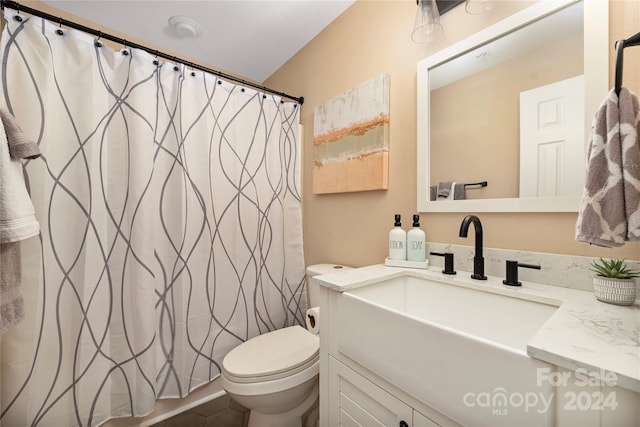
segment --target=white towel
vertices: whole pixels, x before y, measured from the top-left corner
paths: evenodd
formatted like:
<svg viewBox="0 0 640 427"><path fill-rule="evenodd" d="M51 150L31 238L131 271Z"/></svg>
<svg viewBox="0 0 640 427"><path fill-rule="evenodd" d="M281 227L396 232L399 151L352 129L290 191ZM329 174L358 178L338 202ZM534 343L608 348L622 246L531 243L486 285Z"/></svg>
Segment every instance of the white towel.
<svg viewBox="0 0 640 427"><path fill-rule="evenodd" d="M22 158L36 158L40 156L40 151L37 145L26 138L13 116L4 110L0 108L0 116L3 126L0 126L0 336L24 318L24 301L19 288L22 270L20 241L38 234L39 230L39 224L35 217L34 208L25 186L22 167Z"/></svg>
<svg viewBox="0 0 640 427"><path fill-rule="evenodd" d="M640 128L639 104L636 95L623 87L618 96L612 89L596 114L592 126L592 134L588 149L585 187L576 227L576 240L601 246L612 247L622 246L625 241L640 241L640 148L638 144L638 132Z"/></svg>
<svg viewBox="0 0 640 427"><path fill-rule="evenodd" d="M27 140L12 116L3 110L0 114L3 124L0 128L0 243L14 242L34 236L39 233L39 225L36 219L33 205L25 186L21 158L32 158L39 156L39 151L36 144ZM17 157L10 155L14 153Z"/></svg>

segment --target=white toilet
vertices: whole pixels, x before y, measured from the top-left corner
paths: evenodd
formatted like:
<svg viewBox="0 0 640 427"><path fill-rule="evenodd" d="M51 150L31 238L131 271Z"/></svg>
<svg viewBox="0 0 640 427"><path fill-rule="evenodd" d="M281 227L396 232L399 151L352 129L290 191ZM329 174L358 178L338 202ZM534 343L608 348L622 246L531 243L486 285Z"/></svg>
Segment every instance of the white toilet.
<svg viewBox="0 0 640 427"><path fill-rule="evenodd" d="M319 359L319 337L300 326L296 325L264 334L253 338L240 345L228 353L223 360L221 380L223 389L235 400L250 409L249 427L301 427L305 416L307 426L316 426L317 419L318 389ZM344 267L331 264L318 264L307 268L307 288L309 295L309 305L318 303L315 289L313 293L309 278L316 275L330 273Z"/></svg>

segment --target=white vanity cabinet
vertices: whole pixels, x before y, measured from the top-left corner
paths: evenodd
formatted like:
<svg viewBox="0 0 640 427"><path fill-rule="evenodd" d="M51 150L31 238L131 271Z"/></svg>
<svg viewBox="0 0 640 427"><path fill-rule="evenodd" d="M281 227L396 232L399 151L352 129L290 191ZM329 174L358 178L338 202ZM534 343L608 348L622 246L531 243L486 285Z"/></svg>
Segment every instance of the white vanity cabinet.
<svg viewBox="0 0 640 427"><path fill-rule="evenodd" d="M608 427L640 427L640 382L637 341L640 312L638 307L620 307L600 303L588 292L531 283L517 291L517 297L506 292L500 278L492 276L480 287L464 274L457 278L442 278L440 271L413 271L381 266L372 266L313 278L320 283L320 427L355 426L426 426L457 427L461 425L486 425L510 427L514 425ZM488 322L495 311L500 318L516 318L509 310L522 311L524 302L531 311L534 304L548 304L558 301L536 329L525 333L521 317L516 328L499 329L501 335L482 338L487 331L496 329ZM483 292L449 303L431 304L423 322L414 306L422 307L435 298L441 301L450 292ZM469 307L484 308L472 319L464 318ZM577 345L577 351L567 352L564 347ZM421 293L430 289L439 291L428 295ZM512 344L509 338L521 340Z"/></svg>
<svg viewBox="0 0 640 427"><path fill-rule="evenodd" d="M329 413L329 426L358 426L439 427L439 425L355 371L332 357L329 357L329 388L330 392Z"/></svg>
<svg viewBox="0 0 640 427"><path fill-rule="evenodd" d="M459 427L459 425L423 404L379 377L373 372L352 360L337 349L337 339L340 328L337 324L336 307L340 293L320 287L321 327L320 360L321 364L320 381L320 427L355 426L404 427Z"/></svg>

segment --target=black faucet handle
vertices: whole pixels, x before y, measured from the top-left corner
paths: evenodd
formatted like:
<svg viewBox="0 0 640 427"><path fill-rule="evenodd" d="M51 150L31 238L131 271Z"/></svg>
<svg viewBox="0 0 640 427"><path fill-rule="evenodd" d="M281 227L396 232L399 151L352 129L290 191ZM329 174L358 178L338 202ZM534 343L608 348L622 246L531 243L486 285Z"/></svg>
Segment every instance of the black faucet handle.
<svg viewBox="0 0 640 427"><path fill-rule="evenodd" d="M503 284L511 286L521 286L521 283L518 279L518 267L522 267L527 268L536 269L540 270L542 266L538 265L519 263L518 261L510 260L506 260L506 278L503 282Z"/></svg>
<svg viewBox="0 0 640 427"><path fill-rule="evenodd" d="M444 265L444 269L442 271L443 274L452 275L458 274L457 273L454 269L454 254L452 253L446 253L430 252L431 255L442 256L444 257L445 261Z"/></svg>

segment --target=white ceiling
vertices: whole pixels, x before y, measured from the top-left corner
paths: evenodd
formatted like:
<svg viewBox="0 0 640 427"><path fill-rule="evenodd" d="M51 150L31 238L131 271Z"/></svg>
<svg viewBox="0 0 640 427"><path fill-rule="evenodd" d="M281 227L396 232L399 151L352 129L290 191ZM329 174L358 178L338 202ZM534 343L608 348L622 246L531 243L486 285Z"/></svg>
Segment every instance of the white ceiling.
<svg viewBox="0 0 640 427"><path fill-rule="evenodd" d="M203 62L212 68L262 83L352 4L355 0L159 0L41 0L46 4L96 23L96 29L106 32L110 29L126 34L147 44L158 46L167 51L177 52L184 59ZM169 17L180 15L196 20L202 26L202 35L197 38L179 38L168 24Z"/></svg>

